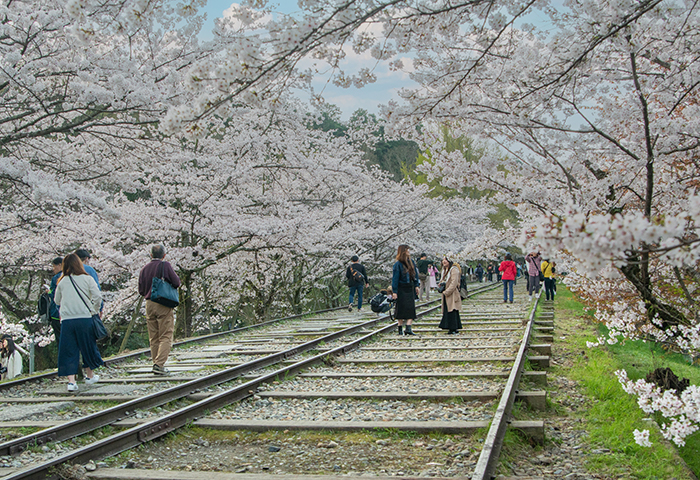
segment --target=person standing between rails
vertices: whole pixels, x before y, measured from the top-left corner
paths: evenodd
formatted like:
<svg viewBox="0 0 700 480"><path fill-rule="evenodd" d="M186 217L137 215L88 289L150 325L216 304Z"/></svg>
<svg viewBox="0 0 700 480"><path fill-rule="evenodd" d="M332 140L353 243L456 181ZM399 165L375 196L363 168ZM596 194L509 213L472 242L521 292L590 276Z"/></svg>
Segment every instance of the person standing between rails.
<svg viewBox="0 0 700 480"><path fill-rule="evenodd" d="M97 272L93 267L89 265L91 259L91 255L89 251L85 249L78 249L75 253L79 258L83 264L83 267L86 273L90 275L95 281L100 289L100 284Z"/></svg>
<svg viewBox="0 0 700 480"><path fill-rule="evenodd" d="M51 300L49 308L50 323L54 332L56 342L60 342L60 311L54 300L55 292L57 286L58 280L62 274L62 269L63 257L55 257L52 261L53 276L51 280L48 293Z"/></svg>
<svg viewBox="0 0 700 480"><path fill-rule="evenodd" d="M152 373L156 375L167 375L171 372L165 366L172 344L174 329L174 309L150 300L153 280L156 276L164 279L177 289L181 286L181 281L169 262L164 260L166 253L163 245L154 245L151 249L151 261L142 268L139 275L138 288L139 294L146 299L146 317L151 357L153 364Z"/></svg>
<svg viewBox="0 0 700 480"><path fill-rule="evenodd" d="M427 254L422 252L419 259L416 263L418 270L418 274L420 282L419 295L419 299L422 303L424 294L427 302L430 298L430 285L428 279L428 268L431 263L427 258Z"/></svg>
<svg viewBox="0 0 700 480"><path fill-rule="evenodd" d="M396 307L395 314L398 324L398 335L404 335L403 322L406 322L405 335L415 335L412 330L412 321L416 318L415 299L419 291L420 283L415 262L410 257L410 250L408 245L403 244L398 246L395 265L393 265L392 284L393 297L396 301Z"/></svg>
<svg viewBox="0 0 700 480"><path fill-rule="evenodd" d="M58 281L55 293L55 303L60 307L61 325L61 335L59 343L58 364L58 376L64 376L68 377L67 391L72 392L78 391L78 386L75 378L79 368L80 355L82 354L85 370L85 383L90 386L99 380L99 376L93 371L104 364L97 346L92 317L99 312L102 301L102 295L93 277L85 271L83 264L77 254L68 254L63 261L62 274Z"/></svg>
<svg viewBox="0 0 700 480"><path fill-rule="evenodd" d="M514 287L517 271L516 263L512 259L511 254L507 253L504 260L499 267L499 271L502 274L504 303L508 302L513 303Z"/></svg>
<svg viewBox="0 0 700 480"><path fill-rule="evenodd" d="M433 263L430 263L428 267L429 289L433 289L437 288L437 281L436 276L438 272L438 270Z"/></svg>
<svg viewBox="0 0 700 480"><path fill-rule="evenodd" d="M97 272L89 263L91 260L91 255L89 251L85 249L78 249L75 253L80 259L83 265L85 272L89 274L95 281L101 292L101 287ZM104 302L101 303L100 310L100 315L104 306Z"/></svg>
<svg viewBox="0 0 700 480"><path fill-rule="evenodd" d="M540 289L540 281L541 263L542 259L539 252L532 252L526 256L525 260L528 266L528 273L529 281L528 285L529 301L531 301L533 293L538 294Z"/></svg>
<svg viewBox="0 0 700 480"><path fill-rule="evenodd" d="M476 276L478 284L479 283L481 283L483 279L484 270L481 264L479 263L476 268L475 271Z"/></svg>
<svg viewBox="0 0 700 480"><path fill-rule="evenodd" d="M349 265L346 271L346 278L348 279L349 291L349 300L348 311L352 313L355 293L357 293L358 299L358 311L361 311L363 300L363 290L365 286L369 286L368 278L365 267L359 262L359 258L356 254L351 257L351 265Z"/></svg>
<svg viewBox="0 0 700 480"><path fill-rule="evenodd" d="M462 302L460 292L461 269L459 265L444 257L442 261L442 282L444 282L444 289L442 293L442 317L439 328L448 330L448 334L458 334L458 330L462 328L459 312L461 308Z"/></svg>
<svg viewBox="0 0 700 480"><path fill-rule="evenodd" d="M486 270L487 272L487 278L488 282L493 282L493 279L494 267L493 263L489 263Z"/></svg>
<svg viewBox="0 0 700 480"><path fill-rule="evenodd" d="M0 380L10 380L22 374L22 359L20 353L11 336L6 334L0 340Z"/></svg>
<svg viewBox="0 0 700 480"><path fill-rule="evenodd" d="M544 276L544 285L546 296L546 301L553 301L555 293L554 288L554 267L553 263L550 263L549 259L545 259L541 264L541 270Z"/></svg>

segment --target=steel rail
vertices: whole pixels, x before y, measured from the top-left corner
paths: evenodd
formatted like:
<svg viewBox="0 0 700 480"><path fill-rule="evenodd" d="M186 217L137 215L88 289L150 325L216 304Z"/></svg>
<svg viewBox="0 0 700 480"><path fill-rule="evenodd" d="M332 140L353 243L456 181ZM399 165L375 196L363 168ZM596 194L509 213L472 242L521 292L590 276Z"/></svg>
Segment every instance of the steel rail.
<svg viewBox="0 0 700 480"><path fill-rule="evenodd" d="M383 327L348 343L254 379L226 391L204 399L148 422L111 436L43 463L26 467L4 477L3 480L39 480L51 477L51 469L67 462L85 463L90 460L116 454L162 436L195 420L199 417L253 395L255 391L261 384L295 373L336 354L349 352L355 349L363 342L377 335L389 332L396 327L392 322ZM249 371L279 362L297 354L314 349L318 344L346 336L390 318L388 314L366 322L318 338L297 347L253 361L256 367L244 370ZM236 378L247 365L243 365L210 375L218 378L223 376ZM81 419L91 425L90 431L122 418L111 415L113 421L97 425L90 417L98 416L103 412ZM192 391L194 383L200 380L196 380L168 390ZM441 306L433 306L418 314L417 318L436 311ZM494 288L492 284L469 293L469 296ZM125 404L107 410L117 411ZM37 435L59 427L36 433ZM429 305L439 300L435 300L423 305Z"/></svg>
<svg viewBox="0 0 700 480"><path fill-rule="evenodd" d="M194 337L173 342L172 346L175 347L185 345L192 343L198 343L234 333L238 333L249 329L253 329L292 319L299 318L309 315L313 315L347 308L346 306L342 306L305 313L292 315L255 324L215 333ZM0 383L0 392L22 384L37 380L50 379L57 376L57 370L53 370L42 374L26 377L16 380ZM106 366L120 363L137 358L144 354L150 355L150 349L146 348L113 357L103 360Z"/></svg>
<svg viewBox="0 0 700 480"><path fill-rule="evenodd" d="M322 313L345 309L347 306L339 306L320 310L283 317L255 324L215 333L203 335L182 340L172 343L173 347L202 342L231 334L261 327L284 321ZM4 382L0 382L0 392L7 390L16 386L20 386L31 381L50 379L57 376L57 369L49 372ZM137 358L144 354L150 355L150 349L144 348L129 353L108 358L103 360L106 366L120 363Z"/></svg>
<svg viewBox="0 0 700 480"><path fill-rule="evenodd" d="M535 314L541 293L536 296L529 317L520 347L496 411L493 418L473 474L470 480L492 480L497 466L507 426L511 419L511 413L522 375L533 327Z"/></svg>
<svg viewBox="0 0 700 480"><path fill-rule="evenodd" d="M276 364L297 354L316 348L319 343L334 340L343 336L352 334L356 331L388 318L386 315L315 339L298 346L271 354L251 361L241 365L236 366L153 393L106 409L81 418L0 444L0 456L19 454L29 446L65 440L113 423L129 416L139 409L151 408L180 399L202 389L228 382L254 370Z"/></svg>

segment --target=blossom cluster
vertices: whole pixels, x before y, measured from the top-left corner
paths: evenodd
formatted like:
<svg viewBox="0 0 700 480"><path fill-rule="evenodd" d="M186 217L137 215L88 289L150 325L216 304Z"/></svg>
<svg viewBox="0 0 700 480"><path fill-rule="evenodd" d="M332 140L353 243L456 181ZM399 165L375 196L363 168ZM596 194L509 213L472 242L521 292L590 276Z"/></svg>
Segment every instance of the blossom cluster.
<svg viewBox="0 0 700 480"><path fill-rule="evenodd" d="M687 437L700 429L700 390L698 386L692 385L679 394L673 390L663 390L659 387L642 379L635 381L630 380L623 369L615 372L626 393L638 396L638 404L643 411L650 414L658 412L669 422L662 424L661 431L664 437L672 441L679 446L683 446ZM648 438L648 432L641 432L635 431L635 438L636 442L643 446L650 446Z"/></svg>

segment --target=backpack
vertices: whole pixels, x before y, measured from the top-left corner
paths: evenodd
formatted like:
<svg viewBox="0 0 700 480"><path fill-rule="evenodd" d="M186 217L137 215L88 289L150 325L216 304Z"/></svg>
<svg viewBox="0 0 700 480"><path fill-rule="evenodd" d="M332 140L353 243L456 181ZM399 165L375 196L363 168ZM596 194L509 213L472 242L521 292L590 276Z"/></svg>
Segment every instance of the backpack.
<svg viewBox="0 0 700 480"><path fill-rule="evenodd" d="M356 270L351 267L350 267L352 274L352 280L357 284L363 284L365 283L365 279L363 274L357 270Z"/></svg>
<svg viewBox="0 0 700 480"><path fill-rule="evenodd" d="M372 297L369 302L372 311L378 314L381 310L381 304L385 301L387 297L383 293L378 293Z"/></svg>
<svg viewBox="0 0 700 480"><path fill-rule="evenodd" d="M391 310L391 303L388 298L388 296L380 292L375 295L371 298L369 302L371 309L374 313L385 313Z"/></svg>
<svg viewBox="0 0 700 480"><path fill-rule="evenodd" d="M43 292L40 296L38 301L37 308L39 319L43 324L49 324L51 319L50 311L51 301L51 297L47 292Z"/></svg>
<svg viewBox="0 0 700 480"><path fill-rule="evenodd" d="M467 281L466 276L467 275L463 274L460 279L460 296L462 300L465 300L468 296Z"/></svg>

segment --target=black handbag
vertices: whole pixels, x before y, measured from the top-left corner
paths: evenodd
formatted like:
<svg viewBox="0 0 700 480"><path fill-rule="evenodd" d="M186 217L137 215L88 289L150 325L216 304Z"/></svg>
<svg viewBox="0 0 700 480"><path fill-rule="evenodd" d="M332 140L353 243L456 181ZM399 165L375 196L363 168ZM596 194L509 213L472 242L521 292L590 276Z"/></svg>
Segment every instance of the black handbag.
<svg viewBox="0 0 700 480"><path fill-rule="evenodd" d="M108 332L102 320L98 314L92 314L92 323L95 336L97 340L102 340L108 336ZM81 299L90 312L91 311L86 301L81 294L81 293L71 276L68 276L73 286Z"/></svg>
<svg viewBox="0 0 700 480"><path fill-rule="evenodd" d="M438 282L437 289L438 293L443 293L446 287L446 283L444 282L440 282L439 284Z"/></svg>
<svg viewBox="0 0 700 480"><path fill-rule="evenodd" d="M178 307L179 303L179 294L176 288L171 285L168 281L163 278L163 269L164 269L162 261L161 262L160 275L153 278L150 300L154 302L170 308Z"/></svg>

